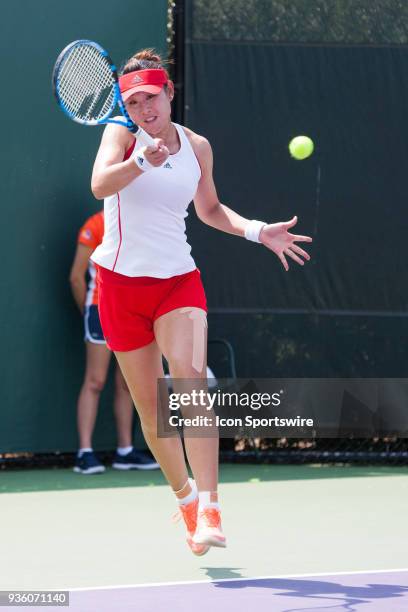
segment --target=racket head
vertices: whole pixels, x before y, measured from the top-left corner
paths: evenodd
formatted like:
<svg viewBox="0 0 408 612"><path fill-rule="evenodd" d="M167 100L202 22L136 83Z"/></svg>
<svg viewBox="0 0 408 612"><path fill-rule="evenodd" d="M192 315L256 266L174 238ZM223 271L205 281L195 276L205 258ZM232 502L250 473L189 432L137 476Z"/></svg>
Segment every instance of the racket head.
<svg viewBox="0 0 408 612"><path fill-rule="evenodd" d="M120 98L120 94L116 67L106 51L99 44L89 40L84 39L72 42L60 53L54 66L52 78L54 95L60 107L69 118L84 125L97 125L107 122ZM128 126L128 122L122 124Z"/></svg>
<svg viewBox="0 0 408 612"><path fill-rule="evenodd" d="M53 70L52 81L54 94L60 107L69 118L83 125L91 126L112 123L126 127L143 144L147 146L155 146L154 139L132 121L127 111L120 92L117 69L106 50L96 42L85 39L81 39L71 43L63 49L58 57ZM117 104L125 121L110 118Z"/></svg>

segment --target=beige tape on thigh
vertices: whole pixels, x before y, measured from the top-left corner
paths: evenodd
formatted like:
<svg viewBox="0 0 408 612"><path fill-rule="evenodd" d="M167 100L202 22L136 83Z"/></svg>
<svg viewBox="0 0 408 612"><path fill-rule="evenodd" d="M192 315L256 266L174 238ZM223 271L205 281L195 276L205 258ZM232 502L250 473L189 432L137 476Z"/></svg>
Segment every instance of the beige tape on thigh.
<svg viewBox="0 0 408 612"><path fill-rule="evenodd" d="M202 372L204 366L204 362L206 342L206 336L205 331L207 327L207 317L206 312L200 309L184 308L179 312L189 314L189 318L193 321L193 348L192 367L198 372Z"/></svg>

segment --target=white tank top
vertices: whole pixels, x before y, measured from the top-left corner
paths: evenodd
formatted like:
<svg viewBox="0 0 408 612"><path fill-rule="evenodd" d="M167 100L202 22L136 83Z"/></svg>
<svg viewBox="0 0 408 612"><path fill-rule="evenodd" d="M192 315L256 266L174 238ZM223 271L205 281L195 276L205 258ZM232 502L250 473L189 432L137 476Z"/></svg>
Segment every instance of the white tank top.
<svg viewBox="0 0 408 612"><path fill-rule="evenodd" d="M189 272L197 268L190 254L191 248L187 242L185 220L188 215L187 209L195 195L201 175L201 171L198 161L182 126L173 123L177 130L181 144L180 149L176 154L170 156L163 166L150 170L139 176L123 189L104 200L104 215L105 227L103 241L92 254L91 259L101 266L124 275L133 277L144 276L167 278Z"/></svg>

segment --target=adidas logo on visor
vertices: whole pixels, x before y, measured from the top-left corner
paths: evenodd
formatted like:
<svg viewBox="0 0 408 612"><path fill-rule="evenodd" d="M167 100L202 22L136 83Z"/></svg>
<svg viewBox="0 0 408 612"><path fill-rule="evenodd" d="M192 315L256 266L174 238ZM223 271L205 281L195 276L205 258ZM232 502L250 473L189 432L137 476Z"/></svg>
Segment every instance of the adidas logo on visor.
<svg viewBox="0 0 408 612"><path fill-rule="evenodd" d="M136 83L143 82L143 79L138 75L134 75L136 76L132 79L132 83Z"/></svg>

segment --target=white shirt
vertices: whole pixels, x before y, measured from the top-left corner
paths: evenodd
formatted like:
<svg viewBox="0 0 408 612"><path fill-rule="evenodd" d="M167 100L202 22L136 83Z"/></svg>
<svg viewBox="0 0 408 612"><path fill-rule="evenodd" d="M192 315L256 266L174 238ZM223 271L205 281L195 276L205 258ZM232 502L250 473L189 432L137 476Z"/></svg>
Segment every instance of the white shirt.
<svg viewBox="0 0 408 612"><path fill-rule="evenodd" d="M187 243L185 219L188 215L187 209L195 195L201 175L201 171L198 161L182 126L173 123L177 130L181 145L177 153L169 156L168 160L161 167L152 169L139 176L123 189L104 200L104 214L105 230L103 240L93 253L91 259L100 266L130 277L145 276L168 278L189 272L197 268L191 254L191 246Z"/></svg>

